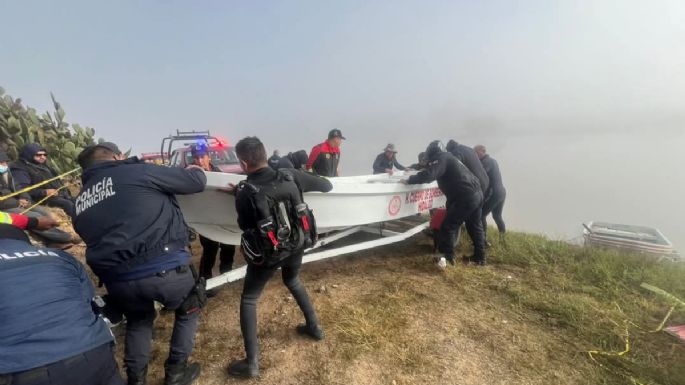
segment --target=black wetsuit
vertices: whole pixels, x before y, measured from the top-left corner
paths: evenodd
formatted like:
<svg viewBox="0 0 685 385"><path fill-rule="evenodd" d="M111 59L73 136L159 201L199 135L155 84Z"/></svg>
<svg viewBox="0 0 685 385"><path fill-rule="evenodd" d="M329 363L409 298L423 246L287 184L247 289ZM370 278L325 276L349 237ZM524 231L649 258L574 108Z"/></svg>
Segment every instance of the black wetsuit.
<svg viewBox="0 0 685 385"><path fill-rule="evenodd" d="M502 214L506 196L506 191L503 185L501 175L497 161L486 154L481 160L484 168L488 175L490 182L490 188L482 210L484 231L487 231L487 217L491 212L500 233L504 233L506 229Z"/></svg>
<svg viewBox="0 0 685 385"><path fill-rule="evenodd" d="M299 279L299 270L302 262L303 250L270 267L260 266L248 263L241 300L240 311L240 323L248 362L255 365L258 361L259 349L257 334L257 317L256 306L259 298L267 282L280 267L282 271L282 280L295 299L304 315L307 325L318 325L316 314L304 286ZM238 224L243 230L257 227L257 214L248 194L241 191L236 195L236 208L238 215ZM332 189L331 183L327 180L299 170L289 170L302 190L327 192ZM247 181L251 184L257 186L271 184L277 173L269 167L265 167L247 176Z"/></svg>

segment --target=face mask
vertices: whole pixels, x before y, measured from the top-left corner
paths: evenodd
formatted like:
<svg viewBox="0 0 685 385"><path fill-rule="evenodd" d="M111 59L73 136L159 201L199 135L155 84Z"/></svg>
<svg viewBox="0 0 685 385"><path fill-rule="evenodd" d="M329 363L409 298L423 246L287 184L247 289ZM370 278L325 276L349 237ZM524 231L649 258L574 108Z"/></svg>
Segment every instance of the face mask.
<svg viewBox="0 0 685 385"><path fill-rule="evenodd" d="M0 174L3 174L7 172L8 170L8 166L0 166Z"/></svg>

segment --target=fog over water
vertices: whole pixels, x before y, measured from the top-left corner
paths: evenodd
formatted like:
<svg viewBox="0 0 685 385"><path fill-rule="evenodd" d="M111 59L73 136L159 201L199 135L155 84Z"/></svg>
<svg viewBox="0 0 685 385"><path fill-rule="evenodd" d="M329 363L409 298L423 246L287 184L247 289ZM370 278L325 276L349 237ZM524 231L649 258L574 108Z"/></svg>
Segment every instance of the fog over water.
<svg viewBox="0 0 685 385"><path fill-rule="evenodd" d="M95 127L98 134L138 153L158 150L160 138L178 129L208 129L233 141L245 135L259 135L271 149L308 151L336 126L349 138L343 146L342 172L346 175L369 173L373 159L389 141L398 145L400 161L409 165L432 139L454 139L467 145L484 144L500 164L508 193L504 216L510 228L546 233L564 240L579 235L582 221L598 220L659 227L681 250L685 248L685 229L680 224L685 213L685 178L681 170L685 162L685 7L683 1L493 1L222 2L46 2L37 8L33 2L5 2L3 6L5 37L0 40L0 86L40 110L49 109L49 92L53 90L67 112L67 120ZM25 14L31 14L31 27L27 29Z"/></svg>

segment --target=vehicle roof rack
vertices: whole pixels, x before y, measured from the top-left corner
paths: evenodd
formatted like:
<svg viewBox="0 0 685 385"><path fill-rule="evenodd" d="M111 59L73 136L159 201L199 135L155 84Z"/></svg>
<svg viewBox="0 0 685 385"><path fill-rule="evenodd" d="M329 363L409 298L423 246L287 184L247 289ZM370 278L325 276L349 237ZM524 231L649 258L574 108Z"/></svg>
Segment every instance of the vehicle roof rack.
<svg viewBox="0 0 685 385"><path fill-rule="evenodd" d="M170 160L170 156L172 151L172 146L174 142L192 140L193 142L183 144L186 146L191 145L200 141L204 141L208 146L211 140L212 141L220 142L219 138L211 135L209 130L201 131L184 131L176 130L176 135L171 135L162 139L161 152L162 162L165 163Z"/></svg>

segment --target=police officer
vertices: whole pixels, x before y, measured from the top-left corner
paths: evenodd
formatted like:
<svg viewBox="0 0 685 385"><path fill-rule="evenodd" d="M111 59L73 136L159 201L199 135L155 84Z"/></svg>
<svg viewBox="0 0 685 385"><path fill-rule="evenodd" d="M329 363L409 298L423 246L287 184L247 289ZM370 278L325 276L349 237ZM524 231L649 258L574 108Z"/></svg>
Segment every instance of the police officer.
<svg viewBox="0 0 685 385"><path fill-rule="evenodd" d="M301 150L289 153L285 156L280 159L277 165L276 169L304 169L308 160L307 154L305 150Z"/></svg>
<svg viewBox="0 0 685 385"><path fill-rule="evenodd" d="M393 168L397 168L399 170L405 170L406 168L399 163L396 158L397 151L394 144L390 143L385 147L384 152L377 156L373 164L373 174L377 174L386 173L392 174Z"/></svg>
<svg viewBox="0 0 685 385"><path fill-rule="evenodd" d="M430 143L426 150L426 156L429 163L426 169L402 181L407 184L423 184L437 180L439 187L447 199L446 207L447 211L438 236L438 249L443 255L438 262L439 266L444 267L447 261L454 266L454 249L458 236L459 227L466 222L466 228L474 243L474 255L463 258L478 265L485 265L486 261L482 223L481 209L483 204L483 194L479 181L468 168L451 154L443 150L440 141L435 141Z"/></svg>
<svg viewBox="0 0 685 385"><path fill-rule="evenodd" d="M496 223L498 230L501 235L505 234L506 229L502 214L506 196L506 189L504 188L501 175L497 161L488 154L485 146L481 145L476 145L474 149L481 161L490 181L490 190L487 195L482 211L483 221L483 229L487 233L487 216L491 213Z"/></svg>
<svg viewBox="0 0 685 385"><path fill-rule="evenodd" d="M327 141L313 147L306 165L306 169L311 171L320 176L331 177L339 176L340 145L345 138L339 129L334 129L329 132Z"/></svg>
<svg viewBox="0 0 685 385"><path fill-rule="evenodd" d="M187 169L167 167L144 163L136 158L124 159L117 146L112 143L103 143L85 148L77 159L84 171L82 177L83 187L76 201L75 228L87 245L86 255L87 263L106 287L112 302L117 305L127 318L126 340L124 360L129 384L144 384L149 360L153 325L156 314L153 301L159 302L168 309L176 311L173 334L171 338L169 355L165 363L165 385L190 385L200 374L200 364L187 362L193 348L199 313L185 311L186 301L195 299L196 277L189 265L191 257L187 250L189 232L174 195L198 193L205 189L206 176L200 167L191 166Z"/></svg>
<svg viewBox="0 0 685 385"><path fill-rule="evenodd" d="M3 295L0 306L0 384L33 385L123 385L113 353L113 337L104 320L94 313L91 301L95 295L93 286L84 267L73 257L63 251L32 246L26 234L17 227L7 224L0 224L0 291Z"/></svg>
<svg viewBox="0 0 685 385"><path fill-rule="evenodd" d="M229 375L240 377L256 377L259 373L259 349L257 333L256 305L266 283L280 267L283 281L295 299L303 313L306 323L297 326L297 332L317 340L323 339L324 335L305 288L298 277L304 250L298 250L277 264L269 267L248 262L240 308L240 321L247 358L232 362L228 368ZM257 137L246 137L237 143L235 149L241 165L247 176L247 183L258 187L273 184L279 174L268 166L264 145ZM257 228L257 213L247 190L238 190L236 197L236 208L238 215L238 223L242 231ZM297 170L288 170L301 190L327 192L332 189L331 183L325 179Z"/></svg>
<svg viewBox="0 0 685 385"><path fill-rule="evenodd" d="M233 245L223 244L204 237L201 234L199 237L203 252L200 263L200 276L206 279L212 278L212 271L216 261L217 252L219 252L220 264L219 268L220 274L230 271L234 262L235 246ZM193 163L206 171L217 172L222 171L211 162L206 147L193 147L191 151Z"/></svg>
<svg viewBox="0 0 685 385"><path fill-rule="evenodd" d="M471 148L453 140L449 140L446 147L446 151L449 152L461 162L478 178L484 196L485 198L489 188L489 179L487 174L475 151Z"/></svg>

